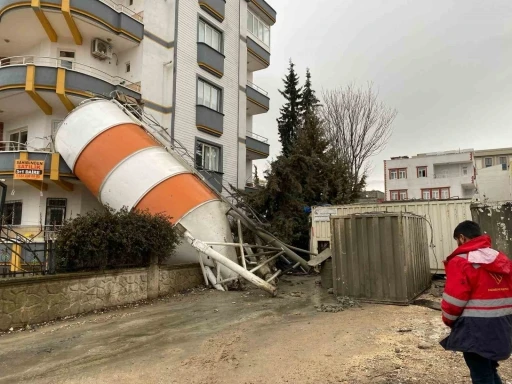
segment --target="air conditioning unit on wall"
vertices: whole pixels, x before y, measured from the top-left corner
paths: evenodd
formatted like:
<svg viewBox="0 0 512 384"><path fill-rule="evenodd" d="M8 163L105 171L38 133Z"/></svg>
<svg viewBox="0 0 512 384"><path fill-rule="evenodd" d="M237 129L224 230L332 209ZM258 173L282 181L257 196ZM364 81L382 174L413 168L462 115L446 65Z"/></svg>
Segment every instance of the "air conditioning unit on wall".
<svg viewBox="0 0 512 384"><path fill-rule="evenodd" d="M113 54L113 47L108 43L100 39L94 39L92 43L92 55L100 60L111 59Z"/></svg>

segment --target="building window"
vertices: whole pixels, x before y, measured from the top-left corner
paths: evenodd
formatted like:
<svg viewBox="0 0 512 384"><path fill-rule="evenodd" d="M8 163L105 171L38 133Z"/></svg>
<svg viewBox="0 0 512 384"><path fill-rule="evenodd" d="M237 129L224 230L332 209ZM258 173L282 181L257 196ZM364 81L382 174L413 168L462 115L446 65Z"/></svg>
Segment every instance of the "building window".
<svg viewBox="0 0 512 384"><path fill-rule="evenodd" d="M486 168L488 167L492 167L493 165L493 158L485 158L484 160L484 164Z"/></svg>
<svg viewBox="0 0 512 384"><path fill-rule="evenodd" d="M128 5L131 6L133 5L134 1L135 0L128 0Z"/></svg>
<svg viewBox="0 0 512 384"><path fill-rule="evenodd" d="M198 92L197 103L219 112L221 111L221 105L220 101L221 97L221 90L218 88L206 82L201 79L198 79Z"/></svg>
<svg viewBox="0 0 512 384"><path fill-rule="evenodd" d="M450 189L448 188L436 188L432 189L423 189L422 192L422 198L425 200L431 200L429 199L437 200L441 198L442 199L449 199L450 197Z"/></svg>
<svg viewBox="0 0 512 384"><path fill-rule="evenodd" d="M59 50L59 66L68 69L73 69L73 63L75 59L75 52L71 51L63 50Z"/></svg>
<svg viewBox="0 0 512 384"><path fill-rule="evenodd" d="M220 159L221 151L220 147L219 147L201 142L198 141L196 145L196 151L195 156L196 166L198 169L211 171L218 172L220 171Z"/></svg>
<svg viewBox="0 0 512 384"><path fill-rule="evenodd" d="M407 200L408 197L407 190L393 190L395 191L390 191L390 197L392 201L405 200Z"/></svg>
<svg viewBox="0 0 512 384"><path fill-rule="evenodd" d="M503 166L503 164L507 165L507 157L505 156L503 156L499 158L500 165L501 163Z"/></svg>
<svg viewBox="0 0 512 384"><path fill-rule="evenodd" d="M3 225L21 225L22 209L22 201L6 201L4 207L4 214L2 219Z"/></svg>
<svg viewBox="0 0 512 384"><path fill-rule="evenodd" d="M420 178L426 178L427 176L427 167L418 167L417 170L417 177Z"/></svg>
<svg viewBox="0 0 512 384"><path fill-rule="evenodd" d="M58 226L63 225L65 220L67 203L67 199L61 198L47 198L46 211L45 225L52 226Z"/></svg>
<svg viewBox="0 0 512 384"><path fill-rule="evenodd" d="M468 168L469 167L466 166L462 167L462 174L463 176L467 176L468 174Z"/></svg>
<svg viewBox="0 0 512 384"><path fill-rule="evenodd" d="M223 51L222 50L222 34L216 29L211 26L203 20L199 20L199 37L198 41L206 44L214 49L219 52Z"/></svg>
<svg viewBox="0 0 512 384"><path fill-rule="evenodd" d="M125 69L126 73L132 72L131 71L131 64L132 63L129 62L125 63Z"/></svg>
<svg viewBox="0 0 512 384"><path fill-rule="evenodd" d="M247 25L248 31L256 37L267 46L270 46L270 27L263 22L257 17L250 12L248 12L248 16Z"/></svg>
<svg viewBox="0 0 512 384"><path fill-rule="evenodd" d="M15 132L10 134L9 139L9 151L16 151L25 150L27 149L28 131L29 130L21 130L17 132Z"/></svg>
<svg viewBox="0 0 512 384"><path fill-rule="evenodd" d="M402 168L398 169L390 169L389 172L389 177L391 180L398 179L406 179L407 177L407 169L405 168Z"/></svg>

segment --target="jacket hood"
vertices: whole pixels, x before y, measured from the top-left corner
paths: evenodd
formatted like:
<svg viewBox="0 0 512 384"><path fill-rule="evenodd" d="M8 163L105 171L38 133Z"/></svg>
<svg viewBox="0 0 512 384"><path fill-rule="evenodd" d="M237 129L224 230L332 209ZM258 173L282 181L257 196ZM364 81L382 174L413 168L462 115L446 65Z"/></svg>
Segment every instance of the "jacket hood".
<svg viewBox="0 0 512 384"><path fill-rule="evenodd" d="M447 258L446 262L453 258L454 256L463 255L467 255L467 262L474 264L479 264L484 269L490 272L500 274L510 274L512 270L512 264L508 257L502 253L491 248L491 238L487 235L482 235L471 240L460 246Z"/></svg>

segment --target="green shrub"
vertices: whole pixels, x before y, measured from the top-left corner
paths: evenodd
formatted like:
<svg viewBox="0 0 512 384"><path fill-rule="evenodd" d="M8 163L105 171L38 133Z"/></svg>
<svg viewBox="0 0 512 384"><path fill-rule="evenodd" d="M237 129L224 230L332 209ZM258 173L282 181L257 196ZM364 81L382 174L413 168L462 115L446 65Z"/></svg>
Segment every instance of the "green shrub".
<svg viewBox="0 0 512 384"><path fill-rule="evenodd" d="M56 265L58 271L101 270L111 268L134 267L141 267L149 265L152 256L158 257L158 263L162 263L173 254L180 241L180 237L165 214L151 214L146 211L135 211L131 212L124 208L118 212L106 206L105 210L93 211L66 222L63 227L59 230L56 243Z"/></svg>

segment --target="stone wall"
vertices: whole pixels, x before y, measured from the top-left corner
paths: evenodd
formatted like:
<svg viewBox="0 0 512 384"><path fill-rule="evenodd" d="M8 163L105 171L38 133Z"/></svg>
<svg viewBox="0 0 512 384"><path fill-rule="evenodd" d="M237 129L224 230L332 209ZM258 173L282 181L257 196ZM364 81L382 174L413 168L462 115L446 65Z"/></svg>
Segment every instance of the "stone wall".
<svg viewBox="0 0 512 384"><path fill-rule="evenodd" d="M148 298L148 286L158 284L158 295L167 295L200 285L204 281L199 265L180 265L178 266L161 266L156 277L158 281L148 281L152 278L148 268L142 268L102 272L95 272L64 274L21 278L0 279L0 331L4 331L12 327L17 327L44 322L71 315L88 312L111 306L120 305Z"/></svg>

